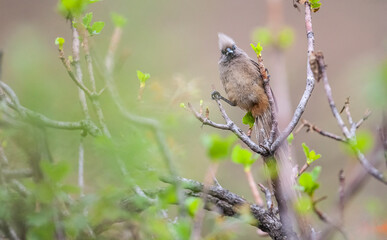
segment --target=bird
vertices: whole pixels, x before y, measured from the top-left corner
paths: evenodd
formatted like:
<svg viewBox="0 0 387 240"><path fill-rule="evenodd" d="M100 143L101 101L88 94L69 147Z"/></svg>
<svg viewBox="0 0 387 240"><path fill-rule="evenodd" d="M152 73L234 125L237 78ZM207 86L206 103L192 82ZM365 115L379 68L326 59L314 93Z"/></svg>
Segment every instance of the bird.
<svg viewBox="0 0 387 240"><path fill-rule="evenodd" d="M258 63L251 59L242 49L237 46L232 38L222 33L218 33L219 47L221 53L220 58L218 63L220 78L228 98L221 96L219 92L215 91L211 94L213 99L220 99L226 102L232 106L237 106L245 111L250 112L255 119L258 141L261 143L270 136L272 121L272 113L268 97L265 91L263 79L259 70Z"/></svg>

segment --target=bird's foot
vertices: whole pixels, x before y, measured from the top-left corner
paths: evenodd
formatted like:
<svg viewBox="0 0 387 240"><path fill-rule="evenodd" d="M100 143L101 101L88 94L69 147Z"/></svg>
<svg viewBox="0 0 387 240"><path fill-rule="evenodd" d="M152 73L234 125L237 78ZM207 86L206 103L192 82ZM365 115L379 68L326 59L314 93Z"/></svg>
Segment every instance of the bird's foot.
<svg viewBox="0 0 387 240"><path fill-rule="evenodd" d="M218 100L222 99L222 98L221 94L217 91L216 90L212 92L211 95L212 99L214 100Z"/></svg>

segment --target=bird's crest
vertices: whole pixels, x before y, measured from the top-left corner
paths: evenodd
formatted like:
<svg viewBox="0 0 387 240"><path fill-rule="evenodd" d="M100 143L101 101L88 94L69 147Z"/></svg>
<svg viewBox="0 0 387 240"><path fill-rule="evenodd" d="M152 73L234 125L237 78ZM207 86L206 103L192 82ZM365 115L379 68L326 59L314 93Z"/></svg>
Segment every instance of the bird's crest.
<svg viewBox="0 0 387 240"><path fill-rule="evenodd" d="M231 46L235 45L235 43L233 39L226 35L222 33L218 33L219 45L219 49L222 50L228 47L232 47Z"/></svg>

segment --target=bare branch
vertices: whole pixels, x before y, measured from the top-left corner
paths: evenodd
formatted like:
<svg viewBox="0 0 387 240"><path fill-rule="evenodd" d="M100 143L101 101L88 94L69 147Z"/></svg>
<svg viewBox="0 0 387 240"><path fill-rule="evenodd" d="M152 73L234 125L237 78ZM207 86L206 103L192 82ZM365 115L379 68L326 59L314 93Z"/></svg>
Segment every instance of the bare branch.
<svg viewBox="0 0 387 240"><path fill-rule="evenodd" d="M362 165L370 175L371 175L381 182L387 185L387 181L383 174L379 172L379 170L373 166L372 165L358 149L353 149L358 159Z"/></svg>
<svg viewBox="0 0 387 240"><path fill-rule="evenodd" d="M305 110L306 106L314 88L315 82L314 76L309 63L310 54L314 51L314 35L312 26L311 9L309 3L305 1L305 20L306 32L308 43L308 52L307 71L307 75L306 86L305 90L295 111L291 121L288 125L274 142L271 147L271 151L275 152L275 151L290 134L294 129L299 121L302 115Z"/></svg>
<svg viewBox="0 0 387 240"><path fill-rule="evenodd" d="M350 131L353 136L355 135L355 132L357 128L355 123L353 121L350 111L349 106L350 102L349 101L349 96L346 100L344 107L347 117L349 125L350 125Z"/></svg>
<svg viewBox="0 0 387 240"><path fill-rule="evenodd" d="M263 206L264 204L262 199L258 191L257 185L250 170L246 171L245 172L246 176L252 193L256 204L259 206Z"/></svg>
<svg viewBox="0 0 387 240"><path fill-rule="evenodd" d="M79 145L78 158L78 186L80 190L80 197L83 197L84 195L84 152L83 141L83 137L81 137Z"/></svg>
<svg viewBox="0 0 387 240"><path fill-rule="evenodd" d="M330 86L328 80L326 69L326 64L325 64L323 55L321 54L318 58L317 60L319 64L320 68L322 72L322 77L324 85L324 86L328 100L331 110L338 123L338 124L344 135L349 140L352 136L345 125L343 120L340 115L338 111L332 96L332 91Z"/></svg>
<svg viewBox="0 0 387 240"><path fill-rule="evenodd" d="M109 138L111 138L111 135L106 123L99 99L98 100L99 93L97 93L96 81L95 80L93 66L92 59L90 53L89 42L88 33L84 28L83 33L83 43L82 45L84 49L86 59L90 82L92 87L93 95L94 97L91 98L91 101L95 110L104 135L108 137Z"/></svg>
<svg viewBox="0 0 387 240"><path fill-rule="evenodd" d="M357 141L353 138L355 137L355 133L349 132L342 119L339 113L333 100L331 88L328 79L326 69L326 67L322 53L317 59L321 70L324 84L329 103L333 114L337 121L342 131L345 136L358 159L362 165L367 171L367 172L373 176L378 180L387 185L387 181L383 175L383 174L379 172L376 168L372 166L362 153L361 154L360 150L353 146L352 141ZM352 129L356 129L356 125L354 123Z"/></svg>
<svg viewBox="0 0 387 240"><path fill-rule="evenodd" d="M16 110L20 115L23 120L30 122L37 125L46 127L62 129L71 130L84 130L89 133L93 136L98 136L102 134L99 129L92 121L88 120L83 120L76 122L66 122L53 120L39 113L33 111L20 105L19 101L16 95L12 89L5 83L0 81L0 86L11 100L6 100L8 105Z"/></svg>
<svg viewBox="0 0 387 240"><path fill-rule="evenodd" d="M347 141L343 138L339 136L329 132L322 130L313 124L308 121L303 119L302 122L302 126L301 124L300 128L305 127L307 128L307 132L312 131L316 132L321 135L327 137L328 137L335 140L343 142L345 142Z"/></svg>
<svg viewBox="0 0 387 240"><path fill-rule="evenodd" d="M25 178L32 177L33 173L31 169L21 169L11 170L5 169L3 170L2 171L2 175L8 179L17 178Z"/></svg>
<svg viewBox="0 0 387 240"><path fill-rule="evenodd" d="M356 129L358 129L364 121L368 119L372 112L371 111L367 109L365 113L364 112L364 116L356 123Z"/></svg>
<svg viewBox="0 0 387 240"><path fill-rule="evenodd" d="M208 125L213 127L216 128L224 130L230 130L229 126L224 124L219 124L212 121L209 118L205 117L195 110L191 104L189 102L188 104L188 108L191 113L201 122L204 124L202 125Z"/></svg>
<svg viewBox="0 0 387 240"><path fill-rule="evenodd" d="M264 185L259 183L260 184L258 184L261 189L261 190L265 195L267 207L270 211L272 211L274 206L271 198L272 196L271 191L270 193L270 189L266 188Z"/></svg>
<svg viewBox="0 0 387 240"><path fill-rule="evenodd" d="M84 86L83 83L83 77L82 70L80 64L80 38L79 34L77 30L73 25L71 20L71 26L73 37L72 45L72 49L74 64L76 72L76 76L75 81L79 88L79 97L83 113L84 113L86 119L90 119L90 116L88 108L85 94L88 94L89 97L92 98L92 95L90 91L85 87L81 87L81 85ZM70 72L69 73L73 71L67 72Z"/></svg>
<svg viewBox="0 0 387 240"><path fill-rule="evenodd" d="M341 225L343 225L344 217L344 210L345 204L344 206L345 188L345 182L344 171L341 169L339 173L339 203L340 219Z"/></svg>
<svg viewBox="0 0 387 240"><path fill-rule="evenodd" d="M236 217L238 213L237 209L244 205L248 204L253 215L259 222L257 227L263 231L268 233L272 239L287 239L281 223L278 218L269 211L257 205L248 203L245 199L221 187L217 186L209 186L207 196L207 200L221 210L220 214L225 216ZM204 185L196 181L188 179L182 178L175 179L165 178L161 178L162 182L171 183L178 181L182 184L182 187L191 191L187 194L199 197L203 197L203 193ZM208 205L205 207L209 210L214 210Z"/></svg>
<svg viewBox="0 0 387 240"><path fill-rule="evenodd" d="M93 94L92 93L83 83L82 81L77 78L71 69L70 64L66 58L63 50L59 50L59 57L63 64L66 69L66 70L70 77L73 81L83 92L87 94L87 96L91 98Z"/></svg>
<svg viewBox="0 0 387 240"><path fill-rule="evenodd" d="M259 146L250 139L249 136L242 131L228 116L221 103L219 99L215 99L218 105L218 107L224 119L225 120L229 130L231 131L243 142L253 151L263 156L267 156L270 155L269 151L263 147Z"/></svg>

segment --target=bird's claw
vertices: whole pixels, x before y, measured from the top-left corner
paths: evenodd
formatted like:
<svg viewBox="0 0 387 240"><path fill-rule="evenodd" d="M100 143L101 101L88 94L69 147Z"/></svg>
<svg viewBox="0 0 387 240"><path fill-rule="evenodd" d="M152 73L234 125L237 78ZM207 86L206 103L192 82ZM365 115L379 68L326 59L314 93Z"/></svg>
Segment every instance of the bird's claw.
<svg viewBox="0 0 387 240"><path fill-rule="evenodd" d="M213 91L211 94L212 99L215 100L220 100L221 98L221 96L219 92L217 91Z"/></svg>

